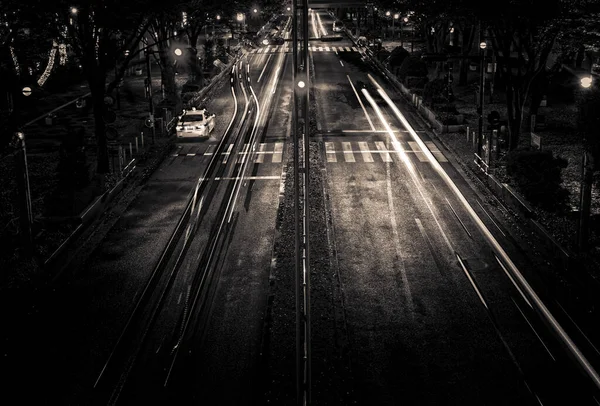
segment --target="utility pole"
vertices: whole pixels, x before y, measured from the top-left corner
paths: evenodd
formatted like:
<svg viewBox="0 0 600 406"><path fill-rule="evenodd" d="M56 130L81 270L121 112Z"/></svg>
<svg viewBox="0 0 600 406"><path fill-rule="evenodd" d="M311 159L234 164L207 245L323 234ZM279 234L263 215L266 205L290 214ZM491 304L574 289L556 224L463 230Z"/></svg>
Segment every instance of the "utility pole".
<svg viewBox="0 0 600 406"><path fill-rule="evenodd" d="M149 103L149 115L151 123L152 139L152 144L155 145L155 136L156 132L154 122L154 109L152 89L151 65L150 58L150 53L153 52L149 48L145 50L146 65L147 73L147 92Z"/></svg>
<svg viewBox="0 0 600 406"><path fill-rule="evenodd" d="M33 237L32 226L33 222L32 207L30 193L30 189L25 140L25 136L23 132L17 132L13 134L12 142L12 146L17 149L15 160L17 176L17 182L19 193L20 217L20 228L23 250L23 254L30 257L33 253Z"/></svg>
<svg viewBox="0 0 600 406"><path fill-rule="evenodd" d="M479 33L480 41L479 45L480 51L480 72L479 95L479 100L478 113L479 117L478 126L477 154L481 157L482 152L483 132L483 114L484 104L485 82L485 50L487 45L483 37L483 28L480 22Z"/></svg>

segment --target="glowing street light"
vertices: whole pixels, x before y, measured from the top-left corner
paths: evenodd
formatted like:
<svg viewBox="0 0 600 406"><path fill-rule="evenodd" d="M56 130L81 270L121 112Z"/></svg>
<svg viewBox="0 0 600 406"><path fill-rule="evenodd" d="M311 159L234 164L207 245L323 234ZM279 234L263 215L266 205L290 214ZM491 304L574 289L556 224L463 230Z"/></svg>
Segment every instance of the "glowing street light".
<svg viewBox="0 0 600 406"><path fill-rule="evenodd" d="M220 14L219 16L218 14L216 17L217 20L220 20L221 18Z"/></svg>
<svg viewBox="0 0 600 406"><path fill-rule="evenodd" d="M182 51L180 48L176 48L174 51L174 54L177 56L181 56L183 52Z"/></svg>
<svg viewBox="0 0 600 406"><path fill-rule="evenodd" d="M591 87L592 83L592 77L590 76L585 76L587 77L582 77L580 80L580 84L583 88L587 88Z"/></svg>
<svg viewBox="0 0 600 406"><path fill-rule="evenodd" d="M75 7L71 7L71 9L70 10L73 15L76 15L78 13L78 9Z"/></svg>
<svg viewBox="0 0 600 406"><path fill-rule="evenodd" d="M304 88L305 86L305 82L301 80L298 83L298 87L300 88Z"/></svg>

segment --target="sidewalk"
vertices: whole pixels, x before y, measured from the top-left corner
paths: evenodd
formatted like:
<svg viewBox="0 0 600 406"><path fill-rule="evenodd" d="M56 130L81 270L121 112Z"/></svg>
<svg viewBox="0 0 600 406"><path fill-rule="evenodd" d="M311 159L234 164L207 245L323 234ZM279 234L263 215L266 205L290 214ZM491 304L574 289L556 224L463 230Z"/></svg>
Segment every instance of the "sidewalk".
<svg viewBox="0 0 600 406"><path fill-rule="evenodd" d="M35 219L34 232L34 244L36 251L34 258L24 261L19 255L18 222L19 216L17 191L14 176L14 159L10 156L0 162L0 174L3 180L0 197L6 210L1 213L2 225L9 224L2 231L3 254L0 258L0 268L9 270L0 279L0 291L5 294L10 289L29 289L43 283L48 276L49 259L56 249L79 238L81 229L100 214L97 210L104 210L125 189L132 189L146 178L170 149L173 138L161 132L161 122L156 122L155 145L152 145L152 130L143 124L148 115L149 102L145 97L144 80L146 76L144 65L141 75L129 75L124 78L124 83L120 90L120 109L113 105L118 118L112 125L120 135L115 141L109 141L109 164L111 172L101 179L96 176L96 160L97 154L92 113L72 104L59 111L50 124L44 119L30 125L25 130L28 152L27 156L33 214ZM64 217L47 217L45 202L57 185L56 170L59 160L59 148L68 127L82 127L86 135L85 151L91 180L87 186L77 192L72 215ZM88 92L84 85L74 85L63 92L50 95L46 98L45 105L51 108L52 104L61 105ZM160 91L160 68L153 63L152 72L155 106L161 98ZM188 74L180 74L175 78L179 87L188 80ZM160 110L155 108L155 118L160 116Z"/></svg>

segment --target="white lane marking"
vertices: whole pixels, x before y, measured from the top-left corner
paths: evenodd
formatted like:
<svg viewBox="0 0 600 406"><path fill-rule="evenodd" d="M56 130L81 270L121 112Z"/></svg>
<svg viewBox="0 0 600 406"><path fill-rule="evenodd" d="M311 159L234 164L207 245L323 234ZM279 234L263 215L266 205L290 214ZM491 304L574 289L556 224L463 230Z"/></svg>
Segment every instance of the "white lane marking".
<svg viewBox="0 0 600 406"><path fill-rule="evenodd" d="M316 46L311 46L313 47L310 47L312 51L317 51L317 50Z"/></svg>
<svg viewBox="0 0 600 406"><path fill-rule="evenodd" d="M555 361L556 361L555 357L553 356L551 352L530 322L524 313L511 296L511 300L527 323L536 336L548 353L554 362Z"/></svg>
<svg viewBox="0 0 600 406"><path fill-rule="evenodd" d="M392 162L392 159L383 141L376 141L375 144L379 152L381 157L384 162Z"/></svg>
<svg viewBox="0 0 600 406"><path fill-rule="evenodd" d="M452 211L460 223L463 228L466 232L471 239L472 237L472 236L470 232L468 230L463 222L460 218L448 199L445 196L445 199L449 206Z"/></svg>
<svg viewBox="0 0 600 406"><path fill-rule="evenodd" d="M341 130L338 132L345 133L388 133L388 131L384 130ZM393 133L398 133L403 132L407 133L409 131L407 130L392 130ZM425 132L423 131L416 131L419 132ZM327 131L330 132L332 131Z"/></svg>
<svg viewBox="0 0 600 406"><path fill-rule="evenodd" d="M319 52L320 51L323 51L323 47L318 47Z"/></svg>
<svg viewBox="0 0 600 406"><path fill-rule="evenodd" d="M396 219L396 214L394 205L391 181L390 163L386 163L386 183L388 199L388 206L390 214L390 220L394 237L394 243L402 281L403 288L410 316L414 318L414 304L403 258L403 254L401 249L398 229Z"/></svg>
<svg viewBox="0 0 600 406"><path fill-rule="evenodd" d="M257 83L261 81L260 80L262 77L269 62L272 56L273 55L269 55L269 56L261 72L257 81Z"/></svg>
<svg viewBox="0 0 600 406"><path fill-rule="evenodd" d="M330 51L330 47L325 47L325 49L328 53Z"/></svg>
<svg viewBox="0 0 600 406"><path fill-rule="evenodd" d="M226 152L223 153L225 156L222 163L225 164L226 164L229 156L233 147L233 144L229 144L229 146Z"/></svg>
<svg viewBox="0 0 600 406"><path fill-rule="evenodd" d="M364 162L374 162L373 158L369 149L367 142L358 142L359 146L363 159Z"/></svg>
<svg viewBox="0 0 600 406"><path fill-rule="evenodd" d="M344 154L344 158L346 162L355 162L355 160L350 142L342 142L342 146Z"/></svg>
<svg viewBox="0 0 600 406"><path fill-rule="evenodd" d="M332 49L337 55L337 48L336 47L332 47Z"/></svg>
<svg viewBox="0 0 600 406"><path fill-rule="evenodd" d="M349 52L352 51L349 47L345 47L345 50Z"/></svg>
<svg viewBox="0 0 600 406"><path fill-rule="evenodd" d="M480 206L483 211L488 217L500 232L505 238L507 236L493 219L490 214L486 211L479 201L477 201L478 205Z"/></svg>
<svg viewBox="0 0 600 406"><path fill-rule="evenodd" d="M413 141L409 141L408 143L410 147L413 151L420 162L428 162L428 160L426 156L423 152L419 147L417 143Z"/></svg>
<svg viewBox="0 0 600 406"><path fill-rule="evenodd" d="M344 66L343 62L341 60L339 61L342 67L343 66Z"/></svg>
<svg viewBox="0 0 600 406"><path fill-rule="evenodd" d="M448 160L447 159L432 141L425 141L425 143L429 149L431 153L435 156L439 163L440 162L448 162Z"/></svg>
<svg viewBox="0 0 600 406"><path fill-rule="evenodd" d="M455 254L463 271L467 277L483 305L488 309L490 309L489 308L478 288L471 276L469 271L467 269L460 256L457 253Z"/></svg>
<svg viewBox="0 0 600 406"><path fill-rule="evenodd" d="M327 162L337 162L337 159L335 154L335 150L334 143L332 142L325 142L326 154L326 158Z"/></svg>
<svg viewBox="0 0 600 406"><path fill-rule="evenodd" d="M272 160L273 163L281 163L282 161L283 143L281 142L277 142L279 143L275 143L274 150L274 152Z"/></svg>
<svg viewBox="0 0 600 406"><path fill-rule="evenodd" d="M368 76L377 88L379 93L389 105L415 141L419 142L422 149L425 148L426 153L432 162L433 167L460 200L491 246L502 258L503 262L507 264L511 272L518 280L546 321L563 343L569 350L594 384L596 388L600 388L600 376L585 356L567 333L558 322L537 294L511 259L508 254L479 217L454 182L435 159L427 149L406 118L400 111L380 85L376 81L370 74Z"/></svg>
<svg viewBox="0 0 600 406"><path fill-rule="evenodd" d="M355 94L360 104L369 123L372 130L375 131L375 128L369 115L358 93L349 76L350 75L346 75Z"/></svg>
<svg viewBox="0 0 600 406"><path fill-rule="evenodd" d="M190 153L186 154L186 156L194 156L197 154L193 153Z"/></svg>
<svg viewBox="0 0 600 406"><path fill-rule="evenodd" d="M495 254L494 257L502 269L509 279L513 284L521 296L524 300L529 306L529 307L533 309L533 307L523 292L512 277L508 271L504 266L500 260Z"/></svg>
<svg viewBox="0 0 600 406"><path fill-rule="evenodd" d="M258 163L263 163L264 161L264 152L266 148L266 143L260 143L258 152L256 158L255 162Z"/></svg>

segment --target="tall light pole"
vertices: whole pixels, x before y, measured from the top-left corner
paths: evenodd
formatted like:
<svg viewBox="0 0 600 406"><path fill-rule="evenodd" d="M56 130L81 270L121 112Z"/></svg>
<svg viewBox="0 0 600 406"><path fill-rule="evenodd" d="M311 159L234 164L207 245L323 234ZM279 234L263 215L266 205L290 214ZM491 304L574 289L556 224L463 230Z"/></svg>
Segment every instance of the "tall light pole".
<svg viewBox="0 0 600 406"><path fill-rule="evenodd" d="M385 15L387 16L385 17L389 17L391 16L391 12L390 11L386 11ZM392 25L393 23L393 18L392 20Z"/></svg>
<svg viewBox="0 0 600 406"><path fill-rule="evenodd" d="M587 135L584 131L584 146L582 168L582 175L580 189L580 212L579 225L577 235L577 247L580 252L587 250L588 246L589 228L589 224L591 208L591 202L593 178L593 160L586 142ZM592 86L592 76L581 77L580 83L581 87L587 91L594 91L589 88ZM586 112L585 117L591 113ZM584 118L589 121L589 116Z"/></svg>
<svg viewBox="0 0 600 406"><path fill-rule="evenodd" d="M478 130L477 154L481 156L482 143L483 139L483 118L485 79L485 73L484 69L485 65L484 61L485 57L485 50L488 44L483 40L481 40L479 45L480 51L480 77L479 102L478 111L479 115Z"/></svg>
<svg viewBox="0 0 600 406"><path fill-rule="evenodd" d="M392 20L392 39L396 38L395 37L395 34L394 21L399 19L399 17L400 17L398 13L395 13ZM401 29L401 24L400 27Z"/></svg>

